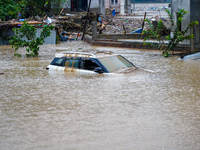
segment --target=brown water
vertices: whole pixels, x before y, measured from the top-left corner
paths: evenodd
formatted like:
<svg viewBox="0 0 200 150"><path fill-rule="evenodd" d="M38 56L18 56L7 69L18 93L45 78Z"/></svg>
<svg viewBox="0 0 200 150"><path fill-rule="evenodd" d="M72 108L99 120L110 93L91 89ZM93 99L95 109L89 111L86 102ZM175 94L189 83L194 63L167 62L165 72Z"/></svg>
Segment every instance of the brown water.
<svg viewBox="0 0 200 150"><path fill-rule="evenodd" d="M199 150L200 146L200 80L199 76L200 72L200 61L180 61L175 57L164 59L158 51L146 51L130 49L92 47L82 42L62 43L58 45L46 45L41 47L39 58L27 58L23 57L19 58L14 57L10 46L0 46L0 72L6 73L0 76L0 149L5 150L39 149L88 150L127 150L131 149L140 150L167 150L171 149L180 150ZM130 75L79 75L69 74L62 72L51 72L44 69L50 63L53 58L57 48L61 48L76 49L80 48L87 49L108 50L123 55L137 66L141 68L154 71L154 73Z"/></svg>

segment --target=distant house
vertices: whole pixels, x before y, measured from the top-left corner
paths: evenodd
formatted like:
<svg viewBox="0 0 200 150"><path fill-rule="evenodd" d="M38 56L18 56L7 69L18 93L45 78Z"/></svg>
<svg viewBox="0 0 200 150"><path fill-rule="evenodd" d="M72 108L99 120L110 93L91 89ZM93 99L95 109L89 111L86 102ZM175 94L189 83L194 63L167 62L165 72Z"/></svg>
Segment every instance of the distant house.
<svg viewBox="0 0 200 150"><path fill-rule="evenodd" d="M61 7L63 7L68 10L71 11L79 11L77 12L83 11L87 11L87 9L89 5L89 0L67 0L61 4ZM90 8L95 11L99 11L100 9L100 1L104 1L102 0L91 0L91 4ZM57 1L53 2L56 3L56 2Z"/></svg>
<svg viewBox="0 0 200 150"><path fill-rule="evenodd" d="M65 8L65 10L70 11L79 11L77 12L82 11L86 11L88 6L88 0L66 0L62 2L60 6L63 8ZM56 0L52 1L51 4L52 8L56 8L58 4ZM91 0L94 1L99 1L97 0Z"/></svg>
<svg viewBox="0 0 200 150"><path fill-rule="evenodd" d="M91 2L91 3L90 7L92 11L99 12L103 14L105 13L105 8L107 8L112 10L115 9L117 13L118 12L123 15L125 13L130 13L131 11L131 0L91 0ZM67 1L63 2L62 7L63 7L68 10L73 11L86 11L89 5L89 2L90 0L65 0Z"/></svg>
<svg viewBox="0 0 200 150"><path fill-rule="evenodd" d="M170 3L172 1L170 0L135 0L136 3Z"/></svg>
<svg viewBox="0 0 200 150"><path fill-rule="evenodd" d="M184 9L189 12L189 13L184 16L186 17L184 17L182 22L181 29L184 30L187 28L188 24L194 21L198 21L200 24L200 11L199 7L200 5L200 1L198 0L173 0L171 1L171 5L172 15L175 20L176 18L176 12L180 10L180 9ZM199 31L200 25L199 25L195 27L194 26L195 43L196 44L200 44L200 29Z"/></svg>
<svg viewBox="0 0 200 150"><path fill-rule="evenodd" d="M116 10L114 11L121 13L119 14L124 15L124 13L129 13L127 14L131 13L131 0L105 0L105 8L113 10L114 9Z"/></svg>

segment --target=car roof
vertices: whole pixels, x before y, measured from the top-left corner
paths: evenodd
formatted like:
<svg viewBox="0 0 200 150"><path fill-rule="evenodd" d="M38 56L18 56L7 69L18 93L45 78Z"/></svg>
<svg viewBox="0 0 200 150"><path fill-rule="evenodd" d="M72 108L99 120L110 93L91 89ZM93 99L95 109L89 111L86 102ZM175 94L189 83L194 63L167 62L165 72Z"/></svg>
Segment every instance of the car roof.
<svg viewBox="0 0 200 150"><path fill-rule="evenodd" d="M64 52L57 53L56 52L55 57L61 58L62 57L78 57L89 58L93 58L108 57L110 56L117 55L112 52L108 51L98 51L87 53L89 52L80 52L66 51L62 51Z"/></svg>

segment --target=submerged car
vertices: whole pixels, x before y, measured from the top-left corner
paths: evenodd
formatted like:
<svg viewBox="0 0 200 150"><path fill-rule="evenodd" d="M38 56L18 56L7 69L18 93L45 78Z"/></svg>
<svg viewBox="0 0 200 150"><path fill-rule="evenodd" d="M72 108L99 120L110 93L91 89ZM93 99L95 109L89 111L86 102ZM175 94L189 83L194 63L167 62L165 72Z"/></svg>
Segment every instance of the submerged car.
<svg viewBox="0 0 200 150"><path fill-rule="evenodd" d="M94 54L90 53L80 52L71 52L63 51L63 52L56 54L55 53L55 57L51 63L45 68L48 70L58 70L72 72L92 73L114 73L122 69L131 68L137 69L137 67L122 56L117 54L101 52L98 52Z"/></svg>

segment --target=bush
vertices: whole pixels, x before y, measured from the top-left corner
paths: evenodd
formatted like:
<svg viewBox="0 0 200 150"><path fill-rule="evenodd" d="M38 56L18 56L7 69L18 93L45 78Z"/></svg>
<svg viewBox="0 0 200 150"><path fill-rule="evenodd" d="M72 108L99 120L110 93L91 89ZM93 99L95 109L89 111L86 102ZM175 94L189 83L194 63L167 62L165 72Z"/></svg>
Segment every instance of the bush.
<svg viewBox="0 0 200 150"><path fill-rule="evenodd" d="M14 18L17 18L17 15L20 11L20 6L15 1L11 0L3 0L5 1L0 1L0 19L2 19L4 21Z"/></svg>
<svg viewBox="0 0 200 150"><path fill-rule="evenodd" d="M51 29L52 31L54 27L52 25L50 26L45 25L40 35L40 37L36 37L36 28L34 26L30 25L26 22L24 20L23 26L22 24L21 28L15 28L12 30L16 33L15 34L9 42L12 44L12 48L15 47L15 56L19 56L21 55L16 53L19 48L22 47L29 47L25 49L27 50L26 51L30 53L26 54L28 56L37 57L39 54L39 45L42 45L44 43L44 39L49 36L51 35Z"/></svg>
<svg viewBox="0 0 200 150"><path fill-rule="evenodd" d="M177 11L177 23L174 33L173 31L173 36L167 35L166 37L162 36L162 32L164 28L163 23L163 22L161 19L158 23L157 29L154 29L154 28L150 20L147 19L145 20L148 24L150 28L150 30L146 31L145 30L141 33L146 36L144 39L145 43L143 44L153 46L160 50L163 50L163 54L165 58L166 57L170 56L170 52L174 51L175 47L181 42L185 40L191 40L189 39L194 38L194 34L188 34L189 29L190 29L196 25L198 25L198 22L196 21L190 23L186 29L182 31L180 29L182 21L182 19L186 13L189 13L183 9L180 9L178 13ZM174 21L172 18L171 12L170 11L166 9L166 11L168 14L170 18L171 24L174 25ZM155 43L145 42L149 39L152 39L152 38L157 40L157 43ZM165 44L164 40L167 40L169 44Z"/></svg>

